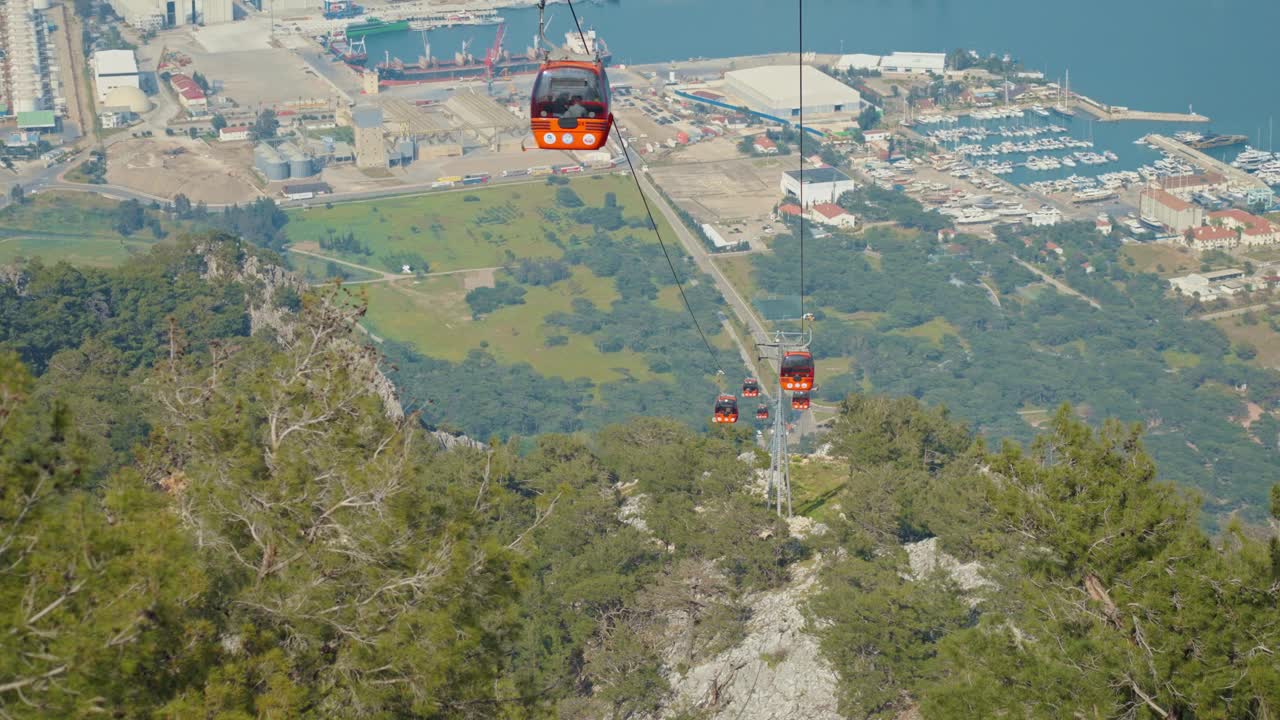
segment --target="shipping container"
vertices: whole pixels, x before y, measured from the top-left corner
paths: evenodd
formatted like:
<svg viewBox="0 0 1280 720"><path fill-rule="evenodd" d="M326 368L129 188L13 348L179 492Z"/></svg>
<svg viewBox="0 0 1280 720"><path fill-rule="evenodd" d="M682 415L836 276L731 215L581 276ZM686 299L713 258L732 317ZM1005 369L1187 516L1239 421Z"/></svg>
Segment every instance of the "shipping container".
<svg viewBox="0 0 1280 720"><path fill-rule="evenodd" d="M455 183L460 182L464 179L460 176L445 176L437 179L437 183L448 183L452 184Z"/></svg>

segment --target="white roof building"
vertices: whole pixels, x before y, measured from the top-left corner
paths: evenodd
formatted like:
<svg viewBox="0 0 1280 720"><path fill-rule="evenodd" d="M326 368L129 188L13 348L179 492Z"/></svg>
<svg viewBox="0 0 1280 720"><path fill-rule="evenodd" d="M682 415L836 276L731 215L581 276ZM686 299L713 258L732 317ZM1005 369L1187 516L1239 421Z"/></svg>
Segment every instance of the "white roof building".
<svg viewBox="0 0 1280 720"><path fill-rule="evenodd" d="M836 203L843 193L855 190L859 187L857 182L835 168L809 168L803 172L803 189L801 183L802 174L798 171L786 171L781 175L780 189L782 193L803 200L803 206L807 208L819 203Z"/></svg>
<svg viewBox="0 0 1280 720"><path fill-rule="evenodd" d="M861 96L856 90L811 66L775 65L726 72L724 89L743 101L752 110L787 120L798 117L801 109L800 79L803 72L805 114L859 113L862 108Z"/></svg>
<svg viewBox="0 0 1280 720"><path fill-rule="evenodd" d="M834 67L841 70L878 70L882 61L882 56L870 54L848 54L840 56Z"/></svg>
<svg viewBox="0 0 1280 720"><path fill-rule="evenodd" d="M140 89L138 66L132 50L99 50L92 55L95 87L98 104L103 106L111 91L120 87L129 87Z"/></svg>
<svg viewBox="0 0 1280 720"><path fill-rule="evenodd" d="M1032 226L1051 226L1059 224L1063 219L1063 214L1057 208L1049 207L1035 212L1030 215L1030 222Z"/></svg>
<svg viewBox="0 0 1280 720"><path fill-rule="evenodd" d="M714 246L716 250L726 250L735 247L741 243L731 242L723 237L711 224L703 224L701 227L704 233Z"/></svg>
<svg viewBox="0 0 1280 720"><path fill-rule="evenodd" d="M924 73L931 72L942 75L945 71L946 53L895 52L881 59L880 68L885 73Z"/></svg>

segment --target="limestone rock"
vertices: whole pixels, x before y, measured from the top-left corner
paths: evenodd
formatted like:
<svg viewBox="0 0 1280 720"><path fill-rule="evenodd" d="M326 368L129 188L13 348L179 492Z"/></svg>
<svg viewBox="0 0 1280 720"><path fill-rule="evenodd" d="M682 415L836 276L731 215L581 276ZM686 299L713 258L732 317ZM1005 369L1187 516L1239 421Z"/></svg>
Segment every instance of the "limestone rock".
<svg viewBox="0 0 1280 720"><path fill-rule="evenodd" d="M953 557L941 551L937 537L905 545L903 549L907 551L913 579L922 579L939 570L944 571L962 590L970 591L995 584L981 576L982 566L976 562L961 564Z"/></svg>
<svg viewBox="0 0 1280 720"><path fill-rule="evenodd" d="M816 579L813 568L800 568L794 581L784 588L759 594L751 599L752 617L748 624L748 635L738 645L680 675L671 673L672 695L656 718L673 718L689 710L696 710L709 720L839 720L836 695L837 676L820 654L817 640L805 632L805 621L801 608Z"/></svg>

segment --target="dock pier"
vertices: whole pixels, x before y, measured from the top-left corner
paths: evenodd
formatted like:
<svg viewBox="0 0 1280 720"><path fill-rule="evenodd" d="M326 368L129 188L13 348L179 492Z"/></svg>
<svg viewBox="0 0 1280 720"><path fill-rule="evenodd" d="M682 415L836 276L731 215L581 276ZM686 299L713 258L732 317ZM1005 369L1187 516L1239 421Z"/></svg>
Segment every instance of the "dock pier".
<svg viewBox="0 0 1280 720"><path fill-rule="evenodd" d="M1270 192L1271 188L1265 182L1246 172L1214 158L1181 142L1162 135L1152 134L1147 137L1147 142L1153 146L1172 155L1180 157L1204 169L1221 174L1232 184L1248 188L1254 188Z"/></svg>
<svg viewBox="0 0 1280 720"><path fill-rule="evenodd" d="M1139 121L1158 122L1193 123L1210 123L1210 117L1194 113L1160 112L1133 110L1127 107L1106 105L1086 96L1074 94L1074 106L1088 113L1100 122Z"/></svg>

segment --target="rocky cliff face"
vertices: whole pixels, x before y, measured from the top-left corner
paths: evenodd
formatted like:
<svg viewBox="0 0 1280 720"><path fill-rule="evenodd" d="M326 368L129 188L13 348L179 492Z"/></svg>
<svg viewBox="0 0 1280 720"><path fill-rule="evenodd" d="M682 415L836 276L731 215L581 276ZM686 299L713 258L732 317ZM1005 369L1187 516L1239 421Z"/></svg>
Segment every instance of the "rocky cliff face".
<svg viewBox="0 0 1280 720"><path fill-rule="evenodd" d="M811 565L797 570L795 579L783 589L758 594L749 601L752 613L745 638L734 647L680 674L671 675L672 694L658 718L676 718L693 711L710 720L841 720L837 710L836 675L820 654L817 640L805 632L805 620L801 609L815 581L815 568Z"/></svg>
<svg viewBox="0 0 1280 720"><path fill-rule="evenodd" d="M291 291L300 295L306 291L307 285L294 274L281 266L266 261L254 253L245 251L245 245L240 241L216 240L197 245L195 251L203 260L205 279L225 278L242 284L246 289L246 302L250 319L250 327L253 334L270 331L281 337L291 337L295 331L296 314L278 302L281 293ZM398 420L405 416L394 385L379 368L373 368L372 377L373 391L382 399L388 417ZM347 338L336 341L349 344L355 356L364 354L356 352L358 345ZM446 449L451 448L458 441L438 438Z"/></svg>

